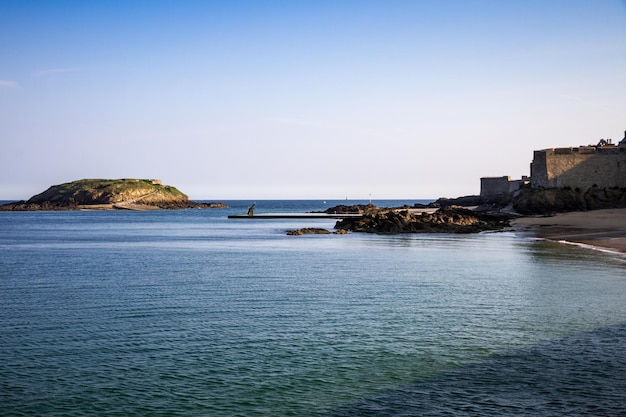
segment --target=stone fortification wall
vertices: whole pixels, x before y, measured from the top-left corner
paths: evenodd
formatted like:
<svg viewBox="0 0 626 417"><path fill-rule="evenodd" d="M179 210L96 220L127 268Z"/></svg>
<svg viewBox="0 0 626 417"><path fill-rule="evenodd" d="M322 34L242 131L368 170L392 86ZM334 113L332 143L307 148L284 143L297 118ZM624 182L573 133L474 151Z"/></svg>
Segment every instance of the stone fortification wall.
<svg viewBox="0 0 626 417"><path fill-rule="evenodd" d="M490 197L497 196L501 194L514 192L520 188L524 184L524 179L520 180L511 180L511 176L504 176L500 177L485 177L481 178L481 187L480 196L485 197Z"/></svg>
<svg viewBox="0 0 626 417"><path fill-rule="evenodd" d="M596 186L602 188L608 188L617 187L626 188L626 147L617 147L613 146L599 147L588 147L560 148L535 151L533 161L531 165L531 186L535 188L540 187L548 188L555 187L559 188L568 187L586 190Z"/></svg>

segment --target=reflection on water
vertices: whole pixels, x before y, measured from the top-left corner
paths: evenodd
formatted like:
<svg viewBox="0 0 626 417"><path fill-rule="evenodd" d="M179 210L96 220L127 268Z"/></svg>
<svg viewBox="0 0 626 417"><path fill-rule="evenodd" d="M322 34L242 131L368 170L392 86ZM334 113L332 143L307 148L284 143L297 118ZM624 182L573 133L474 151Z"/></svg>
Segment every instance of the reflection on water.
<svg viewBox="0 0 626 417"><path fill-rule="evenodd" d="M626 302L625 262L603 253L555 243L535 241L506 232L471 235L377 235L285 236L285 229L303 227L301 221L227 221L228 211L196 210L176 212L114 213L0 213L0 383L4 413L18 415L379 415L510 414L555 415L584 413L617 414L623 390ZM315 222L315 226L332 227L333 222Z"/></svg>
<svg viewBox="0 0 626 417"><path fill-rule="evenodd" d="M370 416L445 416L454 415L509 416L520 415L617 416L626 414L626 379L619 375L626 375L626 345L616 341L626 341L626 323L613 326L507 352L437 375L415 384L408 384L367 397L360 401L320 415L331 417Z"/></svg>

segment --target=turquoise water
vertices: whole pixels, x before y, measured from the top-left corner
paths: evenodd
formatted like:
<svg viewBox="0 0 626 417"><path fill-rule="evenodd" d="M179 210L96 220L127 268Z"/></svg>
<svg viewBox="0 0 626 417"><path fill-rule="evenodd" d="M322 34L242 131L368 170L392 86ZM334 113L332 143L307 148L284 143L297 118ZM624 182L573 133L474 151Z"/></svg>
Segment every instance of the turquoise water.
<svg viewBox="0 0 626 417"><path fill-rule="evenodd" d="M556 243L538 241L510 232L469 235L337 235L285 236L286 229L310 226L333 228L333 220L227 220L227 214L244 212L249 202L231 202L233 209L138 212L48 212L0 213L0 415L99 416L253 416L566 415L625 415L626 411L626 258ZM257 202L256 213L320 210L337 202L301 201Z"/></svg>

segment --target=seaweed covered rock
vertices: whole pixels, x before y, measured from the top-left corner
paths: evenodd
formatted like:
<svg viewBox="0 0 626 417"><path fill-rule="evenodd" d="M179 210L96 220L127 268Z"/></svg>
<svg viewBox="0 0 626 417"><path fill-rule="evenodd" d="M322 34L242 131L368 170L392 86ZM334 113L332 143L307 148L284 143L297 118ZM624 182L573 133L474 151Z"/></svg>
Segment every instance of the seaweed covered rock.
<svg viewBox="0 0 626 417"><path fill-rule="evenodd" d="M335 228L358 232L386 234L407 233L475 233L487 230L499 230L509 225L509 217L477 212L459 207L448 207L440 209L433 213L415 214L409 210L381 210L365 215L361 218L348 218L337 222Z"/></svg>
<svg viewBox="0 0 626 417"><path fill-rule="evenodd" d="M345 234L346 230L342 229L332 232L326 229L320 228L315 228L307 227L309 228L304 228L293 230L288 230L285 234L292 236L297 236L307 234Z"/></svg>

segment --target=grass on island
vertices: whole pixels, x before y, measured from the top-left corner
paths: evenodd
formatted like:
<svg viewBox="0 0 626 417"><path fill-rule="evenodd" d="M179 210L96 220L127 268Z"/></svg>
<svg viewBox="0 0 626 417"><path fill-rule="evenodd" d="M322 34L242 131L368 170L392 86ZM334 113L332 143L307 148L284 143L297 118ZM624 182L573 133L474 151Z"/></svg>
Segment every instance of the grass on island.
<svg viewBox="0 0 626 417"><path fill-rule="evenodd" d="M129 191L139 189L144 189L150 191L160 191L161 193L168 194L175 196L184 196L184 193L171 186L164 186L158 181L147 179L84 179L58 185L56 190L61 194L72 194L78 191L99 192L108 192L112 194L120 194Z"/></svg>

